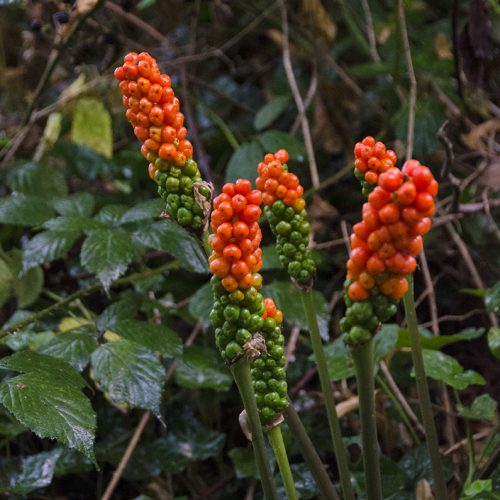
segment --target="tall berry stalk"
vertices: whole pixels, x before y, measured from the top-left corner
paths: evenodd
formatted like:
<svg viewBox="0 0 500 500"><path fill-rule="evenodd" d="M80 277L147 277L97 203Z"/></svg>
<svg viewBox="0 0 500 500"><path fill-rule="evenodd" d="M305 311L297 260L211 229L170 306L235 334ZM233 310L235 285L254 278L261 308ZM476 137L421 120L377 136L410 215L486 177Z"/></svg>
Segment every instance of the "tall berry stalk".
<svg viewBox="0 0 500 500"><path fill-rule="evenodd" d="M164 199L169 216L188 229L199 235L204 231L209 212L211 191L210 186L202 180L197 164L193 159L193 148L190 141L186 139L187 130L184 124L184 116L180 110L180 102L171 86L171 80L168 75L160 73L156 60L145 51L139 54L132 52L125 56L123 65L115 69L115 77L120 81L119 88L123 97L123 104L127 110L126 116L132 126L137 139L142 142L141 153L149 163L148 169L149 175L158 185L158 194Z"/></svg>
<svg viewBox="0 0 500 500"><path fill-rule="evenodd" d="M337 461L340 479L345 499L350 500L354 499L346 450L343 444L339 421L336 411L332 388L318 327L317 318L312 298L312 289L316 267L309 248L310 227L303 197L304 190L298 177L289 171L287 165L288 153L282 149L274 154L266 154L263 161L258 166L257 188L262 190L266 216L277 241L276 246L281 263L287 270L292 280L300 289L308 324L326 409L329 426Z"/></svg>
<svg viewBox="0 0 500 500"><path fill-rule="evenodd" d="M251 189L250 181L240 179L235 184L229 183L224 186L221 194L214 199L214 209L211 215L211 226L213 233L208 240L213 251L209 259L215 301L210 320L215 328L216 343L222 356L231 367L243 400L265 495L271 499L276 494L265 455L265 444L263 440L262 425L268 432L268 436L276 456L288 498L295 499L297 495L279 425L283 419L281 412L288 406L283 337L281 330L282 314L271 299L264 300L259 291L262 287L262 278L258 272L262 266L260 244L262 236L258 221L261 215L260 205L262 198L260 191Z"/></svg>
<svg viewBox="0 0 500 500"><path fill-rule="evenodd" d="M416 268L416 257L423 247L423 235L430 230L431 222L430 217L435 211L434 198L437 193L438 185L429 169L415 160L408 160L401 170L395 166L396 155L369 136L354 147L356 176L362 182L364 194L368 195L368 202L363 205L363 220L353 227L350 257L347 263L347 279L345 283L346 315L340 322L344 340L351 350L356 370L362 427L363 454L368 500L378 500L382 498L374 400L373 359L373 337L381 323L389 319L395 313L399 300L411 293L407 276L411 276Z"/></svg>

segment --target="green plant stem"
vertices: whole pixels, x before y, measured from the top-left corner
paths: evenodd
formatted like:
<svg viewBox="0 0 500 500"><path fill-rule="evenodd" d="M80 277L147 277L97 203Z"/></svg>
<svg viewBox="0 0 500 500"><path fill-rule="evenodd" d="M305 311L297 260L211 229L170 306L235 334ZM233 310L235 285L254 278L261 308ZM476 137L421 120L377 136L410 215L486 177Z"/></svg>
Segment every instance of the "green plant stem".
<svg viewBox="0 0 500 500"><path fill-rule="evenodd" d="M443 500L447 499L447 490L440 457L437 434L432 410L428 386L425 371L422 350L419 337L416 312L413 294L413 278L410 274L408 278L409 284L409 289L403 298L406 320L408 328L412 356L415 372L417 392L419 399L423 425L425 430L427 443L431 464L434 482L434 488L436 500Z"/></svg>
<svg viewBox="0 0 500 500"><path fill-rule="evenodd" d="M330 431L336 456L340 480L345 500L354 500L354 494L352 489L348 464L347 455L342 439L339 420L337 414L329 375L320 335L313 299L311 291L302 290L301 296L309 327L311 341L316 362L325 404Z"/></svg>
<svg viewBox="0 0 500 500"><path fill-rule="evenodd" d="M299 416L291 404L284 411L286 421L298 445L302 455L314 478L318 486L323 497L327 499L340 500L338 495L310 438L301 421Z"/></svg>
<svg viewBox="0 0 500 500"><path fill-rule="evenodd" d="M351 351L356 373L357 387L359 401L361 424L361 431L363 451L363 461L365 477L365 492L367 500L382 500L382 492L376 422L375 412L374 383L374 343L372 338L368 343L353 347Z"/></svg>
<svg viewBox="0 0 500 500"><path fill-rule="evenodd" d="M16 332L32 323L40 320L57 310L86 295L100 290L103 288L102 284L98 283L78 291L62 299L48 307L30 316L7 328L0 330L0 338ZM118 286L131 283L157 275L174 268L178 266L178 261L172 261L157 268L142 272L138 272L118 279L112 282L111 286Z"/></svg>
<svg viewBox="0 0 500 500"><path fill-rule="evenodd" d="M288 500L298 500L298 496L296 491L292 473L282 435L280 426L274 426L268 433L268 437L274 452L278 465Z"/></svg>
<svg viewBox="0 0 500 500"><path fill-rule="evenodd" d="M278 498L267 456L266 451L266 445L257 409L251 376L249 360L243 358L231 366L232 373L239 390L247 416L248 421L252 435L252 443L257 466L260 474L262 486L265 497L269 500L277 500Z"/></svg>

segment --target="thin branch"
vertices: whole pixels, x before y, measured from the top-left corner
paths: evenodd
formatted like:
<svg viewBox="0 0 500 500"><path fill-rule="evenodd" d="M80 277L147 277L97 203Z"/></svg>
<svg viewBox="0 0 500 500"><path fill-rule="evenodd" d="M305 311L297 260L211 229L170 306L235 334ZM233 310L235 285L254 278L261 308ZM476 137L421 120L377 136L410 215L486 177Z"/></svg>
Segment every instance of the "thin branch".
<svg viewBox="0 0 500 500"><path fill-rule="evenodd" d="M434 335L439 335L438 312L434 287L428 265L425 252L424 250L420 255L420 261L426 287L426 291L428 299L430 312L431 317L432 329Z"/></svg>
<svg viewBox="0 0 500 500"><path fill-rule="evenodd" d="M407 28L403 0L398 0L398 14L406 64L407 66L410 86L409 89L408 116L407 144L406 153L406 160L411 159L413 152L415 120L415 114L417 91L417 83L413 65Z"/></svg>
<svg viewBox="0 0 500 500"><path fill-rule="evenodd" d="M377 49L376 39L373 20L368 0L362 0L362 5L365 17L366 23L366 29L369 43L370 51L373 60L377 62L381 62L381 59Z"/></svg>
<svg viewBox="0 0 500 500"><path fill-rule="evenodd" d="M380 363L380 366L388 385L403 409L413 422L421 434L425 434L424 428L416 415L400 390L394 379L391 374L386 362L382 360Z"/></svg>
<svg viewBox="0 0 500 500"><path fill-rule="evenodd" d="M453 240L458 249L471 276L472 280L477 288L484 289L485 285L474 263L469 251L467 247L451 223L447 223L445 227ZM494 313L489 313L489 317L490 321L493 326L498 327L498 319Z"/></svg>
<svg viewBox="0 0 500 500"><path fill-rule="evenodd" d="M305 106L294 75L291 61L289 43L289 36L287 14L286 7L284 1L280 0L281 13L282 17L283 45L283 63L291 91L295 101L299 114L303 115L302 124L302 130L308 158L312 184L314 188L318 189L320 182L310 128L305 111Z"/></svg>
<svg viewBox="0 0 500 500"><path fill-rule="evenodd" d="M111 497L127 465L138 443L146 425L148 422L150 417L150 413L146 411L142 416L126 449L115 472L102 497L101 500L110 500Z"/></svg>

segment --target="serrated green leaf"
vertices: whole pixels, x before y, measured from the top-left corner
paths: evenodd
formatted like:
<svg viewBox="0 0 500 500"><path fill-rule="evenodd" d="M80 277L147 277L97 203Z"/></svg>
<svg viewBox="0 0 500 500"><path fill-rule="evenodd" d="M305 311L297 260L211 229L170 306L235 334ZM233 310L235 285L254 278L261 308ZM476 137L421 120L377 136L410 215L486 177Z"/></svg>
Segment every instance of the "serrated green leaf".
<svg viewBox="0 0 500 500"><path fill-rule="evenodd" d="M484 299L485 301L485 305L487 310L496 314L500 316L500 280L493 287L486 290L486 294Z"/></svg>
<svg viewBox="0 0 500 500"><path fill-rule="evenodd" d="M304 145L293 136L285 132L277 130L269 130L257 136L257 139L261 144L266 153L269 152L274 153L280 149L285 149L289 154L290 159L300 161L304 161L306 153Z"/></svg>
<svg viewBox="0 0 500 500"><path fill-rule="evenodd" d="M135 408L141 408L149 410L160 418L160 405L165 377L165 370L152 351L132 342L123 340L109 343L100 346L91 356L91 366L93 377L103 391L118 405L125 404Z"/></svg>
<svg viewBox="0 0 500 500"><path fill-rule="evenodd" d="M464 418L480 420L495 420L496 414L497 402L486 393L475 398L470 406L457 405L457 409L459 414Z"/></svg>
<svg viewBox="0 0 500 500"><path fill-rule="evenodd" d="M164 325L157 324L143 321L129 320L116 321L111 330L127 340L137 343L153 351L158 352L163 355L171 357L178 357L182 355L182 343L180 337L173 331Z"/></svg>
<svg viewBox="0 0 500 500"><path fill-rule="evenodd" d="M55 333L51 331L38 332L32 331L25 330L16 332L9 335L0 340L0 343L4 344L14 351L16 351L27 348L32 350L36 350L44 344L49 342L55 337Z"/></svg>
<svg viewBox="0 0 500 500"><path fill-rule="evenodd" d="M140 306L140 302L138 301L136 296L133 293L109 305L96 320L96 325L99 331L104 331L108 329L112 329L116 322L122 320L133 319L139 310Z"/></svg>
<svg viewBox="0 0 500 500"><path fill-rule="evenodd" d="M130 234L122 229L99 229L91 232L83 244L80 256L82 265L90 272L97 274L105 288L109 288L110 284L125 272L134 255L133 244Z"/></svg>
<svg viewBox="0 0 500 500"><path fill-rule="evenodd" d="M61 216L50 219L43 224L43 228L56 232L75 232L80 233L84 231L88 231L98 229L105 228L106 226L98 220L83 216L77 215L70 215L66 216Z"/></svg>
<svg viewBox="0 0 500 500"><path fill-rule="evenodd" d="M124 213L120 220L121 224L133 222L136 222L159 217L163 210L165 210L165 202L160 198L156 198L154 199L145 201L131 208Z"/></svg>
<svg viewBox="0 0 500 500"><path fill-rule="evenodd" d="M214 303L213 294L210 283L206 283L196 291L194 295L191 298L188 308L192 317L202 324L205 329L210 326L210 314Z"/></svg>
<svg viewBox="0 0 500 500"><path fill-rule="evenodd" d="M249 179L253 184L257 176L257 164L262 161L264 155L264 151L258 142L252 142L250 143L242 143L233 153L227 165L225 178L226 182L235 182L238 178Z"/></svg>
<svg viewBox="0 0 500 500"><path fill-rule="evenodd" d="M11 190L29 196L39 197L40 199L49 200L67 195L67 189L66 182L62 172L46 165L30 162L13 170L9 176L8 183Z"/></svg>
<svg viewBox="0 0 500 500"><path fill-rule="evenodd" d="M233 466L237 479L243 479L249 477L259 478L258 470L255 461L253 451L251 447L246 448L236 447L229 450L228 454L233 464Z"/></svg>
<svg viewBox="0 0 500 500"><path fill-rule="evenodd" d="M108 226L113 227L120 225L123 215L128 211L128 207L126 205L114 204L104 206L95 217L96 220L103 223Z"/></svg>
<svg viewBox="0 0 500 500"><path fill-rule="evenodd" d="M178 362L176 373L176 384L192 389L213 389L219 391L225 391L229 390L232 384L232 377L228 369L222 364L218 355L213 349L197 346L193 346L184 348L182 360Z"/></svg>
<svg viewBox="0 0 500 500"><path fill-rule="evenodd" d="M108 158L112 158L112 135L111 118L107 110L99 100L90 98L80 98L77 102L73 117L71 132L73 142L83 145L90 148Z"/></svg>
<svg viewBox="0 0 500 500"><path fill-rule="evenodd" d="M16 296L19 308L27 307L37 300L43 288L44 276L42 269L38 266L29 269L21 275L21 277L16 280L14 284L14 292Z"/></svg>
<svg viewBox="0 0 500 500"><path fill-rule="evenodd" d="M151 224L146 227L141 229L134 233L134 239L139 243L152 248L163 251L178 259L181 266L186 269L198 273L208 273L207 259L198 241L184 229L172 221L168 220L162 220Z"/></svg>
<svg viewBox="0 0 500 500"><path fill-rule="evenodd" d="M262 107L260 108L255 117L254 121L254 125L257 131L260 131L265 128L276 120L282 113L286 108L290 100L290 96L280 96L275 98L274 98Z"/></svg>
<svg viewBox="0 0 500 500"><path fill-rule="evenodd" d="M52 481L57 462L62 452L61 448L49 452L45 452L20 458L11 459L7 467L9 470L16 462L18 466L16 471L10 474L5 478L0 476L0 492L25 495L35 490L49 485Z"/></svg>
<svg viewBox="0 0 500 500"><path fill-rule="evenodd" d="M308 324L301 298L301 291L289 281L274 281L269 285L264 287L263 297L272 297L276 303L278 308L282 310L285 321L298 326L303 329L308 329ZM323 339L328 340L328 327L329 315L326 301L323 295L317 291L313 291L313 300L317 316L320 333Z"/></svg>
<svg viewBox="0 0 500 500"><path fill-rule="evenodd" d="M90 217L93 212L95 204L95 200L92 194L84 192L78 192L80 193L75 193L67 197L58 199L53 202L54 209L62 216L73 216Z"/></svg>
<svg viewBox="0 0 500 500"><path fill-rule="evenodd" d="M57 335L50 341L40 346L37 350L37 352L65 360L69 363L77 370L81 372L89 362L91 354L97 347L96 333L94 327L90 325L83 325L83 326L66 331Z"/></svg>
<svg viewBox="0 0 500 500"><path fill-rule="evenodd" d="M464 329L464 330L456 334L448 335L431 335L433 334L425 335L423 329L419 329L419 336L420 342L423 348L430 349L439 350L446 346L462 341L471 340L481 337L484 334L485 328L471 328ZM397 346L398 348L411 347L408 331L406 328L399 328Z"/></svg>
<svg viewBox="0 0 500 500"><path fill-rule="evenodd" d="M496 327L491 327L488 332L488 344L491 351L494 356L498 359L500 359L500 328Z"/></svg>
<svg viewBox="0 0 500 500"><path fill-rule="evenodd" d="M9 264L2 259L0 259L0 308L6 300L11 296L14 279L13 273Z"/></svg>
<svg viewBox="0 0 500 500"><path fill-rule="evenodd" d="M15 193L0 202L0 222L7 224L27 226L38 226L53 216L53 211L47 201L38 197Z"/></svg>
<svg viewBox="0 0 500 500"><path fill-rule="evenodd" d="M50 356L28 351L21 351L0 360L0 368L23 373L0 383L0 401L19 421L41 437L48 437L57 440L65 446L79 450L95 462L93 444L96 425L96 417L89 400L80 390L86 385L84 380L72 366L64 361Z"/></svg>
<svg viewBox="0 0 500 500"><path fill-rule="evenodd" d="M79 237L79 232L75 231L61 232L63 231L45 231L34 236L26 245L23 249L23 258L22 262L23 270L26 271L43 263L52 261L65 255Z"/></svg>
<svg viewBox="0 0 500 500"><path fill-rule="evenodd" d="M465 370L456 359L439 351L427 349L423 349L423 355L426 375L436 380L442 381L456 389L464 389L472 384L483 385L486 383L483 377L478 373L472 370Z"/></svg>

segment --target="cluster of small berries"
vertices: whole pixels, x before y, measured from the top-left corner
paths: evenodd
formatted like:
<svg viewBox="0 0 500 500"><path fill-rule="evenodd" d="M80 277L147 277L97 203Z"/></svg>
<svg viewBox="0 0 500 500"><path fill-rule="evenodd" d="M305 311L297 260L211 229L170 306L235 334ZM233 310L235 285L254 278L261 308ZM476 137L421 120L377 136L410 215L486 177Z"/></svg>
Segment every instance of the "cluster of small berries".
<svg viewBox="0 0 500 500"><path fill-rule="evenodd" d="M260 205L263 197L260 192L252 189L251 184L248 180L239 179L236 183L227 183L223 188L222 192L213 202L214 209L211 214L211 227L213 232L208 239L213 253L209 256L210 270L214 275L211 282L215 300L211 316L212 323L215 327L216 343L224 359L231 363L243 353L243 348L263 326L265 307L263 298L259 292L262 286L262 277L258 272L262 264L260 244L262 236L258 221L261 215Z"/></svg>
<svg viewBox="0 0 500 500"><path fill-rule="evenodd" d="M159 185L158 192L166 202L168 213L182 225L196 231L201 230L204 220L204 208L196 201L195 190L205 199L209 199L210 191L203 182L196 162L192 159L193 151L191 143L186 139L187 131L184 125L184 116L180 111L180 103L171 86L170 76L160 73L155 59L146 52L140 54L130 53L125 56L123 65L115 69L115 77L120 81L119 87L122 94L127 118L134 128L134 134L142 142L141 153L149 161L148 174Z"/></svg>
<svg viewBox="0 0 500 500"><path fill-rule="evenodd" d="M363 205L363 220L354 225L351 237L351 253L347 265L346 295L345 299L347 307L346 314L341 323L341 329L349 343L354 344L366 342L375 331L380 321L387 321L396 311L397 303L408 290L407 276L416 270L416 257L423 248L423 235L428 232L431 226L430 218L435 210L434 200L438 190L438 184L429 169L415 160L408 160L400 171L397 167L391 167L377 177L377 187L368 195L368 202Z"/></svg>
<svg viewBox="0 0 500 500"><path fill-rule="evenodd" d="M354 148L355 162L355 175L362 185L362 193L366 196L373 190L377 183L379 175L395 165L397 161L397 157L394 151L389 149L380 141L376 142L373 137L368 136L361 141L357 143Z"/></svg>
<svg viewBox="0 0 500 500"><path fill-rule="evenodd" d="M253 283L253 275L259 271L262 265L262 251L260 247L262 235L258 221L262 212L260 206L262 199L261 191L253 190L251 184L248 180L240 179L235 183L228 183L224 186L221 194L215 198L213 203L214 209L211 214L211 226L213 233L210 237L210 245L212 249L212 253L209 259L211 272L220 279L223 287L229 292L249 288Z"/></svg>
<svg viewBox="0 0 500 500"><path fill-rule="evenodd" d="M256 186L262 193L262 200L266 206L264 210L277 241L276 247L281 263L287 270L290 276L301 286L311 286L316 267L308 246L309 244L310 226L307 217L303 195L304 191L297 176L289 172L286 164L288 160L288 153L282 149L274 154L265 154L264 161L258 164L258 177L256 181Z"/></svg>
<svg viewBox="0 0 500 500"><path fill-rule="evenodd" d="M251 372L257 405L263 425L272 424L281 413L288 406L284 348L284 339L281 327L283 319L282 311L278 310L274 302L270 297L264 300L266 310L263 315L264 322L261 331L265 341L266 348L259 357L253 360Z"/></svg>

